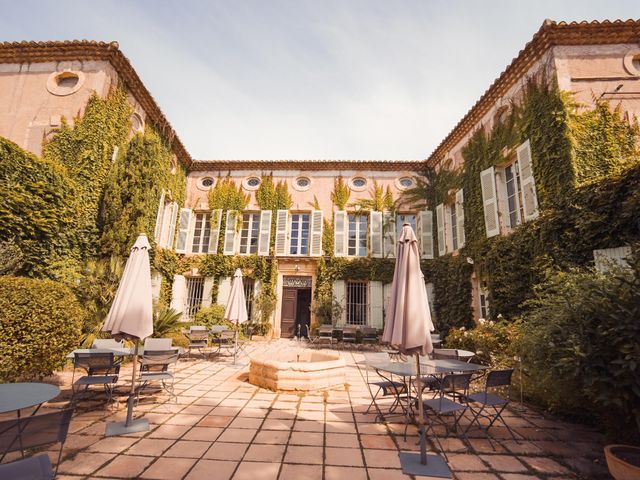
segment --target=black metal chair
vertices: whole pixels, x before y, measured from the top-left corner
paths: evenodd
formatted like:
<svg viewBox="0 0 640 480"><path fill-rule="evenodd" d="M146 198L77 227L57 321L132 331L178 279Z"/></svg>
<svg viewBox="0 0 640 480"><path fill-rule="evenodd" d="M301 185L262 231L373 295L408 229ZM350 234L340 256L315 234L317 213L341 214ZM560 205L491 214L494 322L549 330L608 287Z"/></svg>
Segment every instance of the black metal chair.
<svg viewBox="0 0 640 480"><path fill-rule="evenodd" d="M189 340L188 353L190 358L192 349L197 349L203 356L205 352L209 345L209 332L207 327L201 326L191 326L187 335Z"/></svg>
<svg viewBox="0 0 640 480"><path fill-rule="evenodd" d="M444 376L440 382L439 389L437 395L431 399L423 400L424 412L427 420L426 425L426 431L432 431L437 442L440 443L434 429L436 423L443 425L447 433L452 430L457 433L459 423L468 407L466 403L460 403L455 401L448 397L452 392L463 398L467 396L472 374L470 373L464 373L460 374L449 374ZM453 425L451 430L445 418L453 416ZM440 449L444 452L440 444ZM465 429L462 434L466 433Z"/></svg>
<svg viewBox="0 0 640 480"><path fill-rule="evenodd" d="M511 384L513 369L493 370L487 374L484 390L481 392L465 395L465 399L473 416L472 420L465 430L465 433L475 424L491 436L489 430L498 419L503 424L517 443L518 440L515 434L502 417L502 413L509 403L511 396ZM489 419L489 425L483 426L479 420L481 418ZM500 390L505 390L505 397L498 395L494 392Z"/></svg>
<svg viewBox="0 0 640 480"><path fill-rule="evenodd" d="M77 396L81 393L87 392L90 386L97 385L103 385L107 397L107 403L111 403L114 387L118 380L121 363L121 359L117 359L112 352L86 352L78 353L74 353L74 368L72 378L72 401L76 400ZM76 369L84 369L87 373L75 381ZM85 389L81 391L82 387Z"/></svg>
<svg viewBox="0 0 640 480"><path fill-rule="evenodd" d="M330 345L334 344L333 331L333 327L330 325L321 325L318 329L318 338L313 342L318 344L326 342Z"/></svg>
<svg viewBox="0 0 640 480"><path fill-rule="evenodd" d="M357 340L357 328L352 326L347 326L342 329L342 342L345 344L350 344L355 345Z"/></svg>
<svg viewBox="0 0 640 480"><path fill-rule="evenodd" d="M159 350L145 351L141 358L141 363L139 379L139 385L136 392L136 400L139 401L140 393L151 383L156 382L160 382L163 390L169 393L177 402L177 396L174 390L174 374L170 371L170 367L177 363L179 355L179 349L172 349L170 350Z"/></svg>
<svg viewBox="0 0 640 480"><path fill-rule="evenodd" d="M434 348L432 354L432 359L453 360L459 360L459 355L457 349L444 349Z"/></svg>
<svg viewBox="0 0 640 480"><path fill-rule="evenodd" d="M385 414L377 403L379 396L393 398L393 401L389 407L386 414L394 414L400 406L404 413L405 408L401 401L405 399L408 393L406 383L394 380L392 375L388 378L384 378L376 371L375 366L376 360L384 361L388 356L384 353L380 354L365 354L366 370L366 382L372 397L372 400L365 413L368 414L373 406L377 412L376 420L384 420ZM375 394L372 388L376 388Z"/></svg>
<svg viewBox="0 0 640 480"><path fill-rule="evenodd" d="M51 479L55 477L62 455L63 445L66 440L74 408L73 403L64 409L48 413L0 421L0 462L8 452L22 451L23 459L5 464L0 464L0 478L16 480ZM60 448L55 471L47 454L39 455L24 459L24 450L60 442Z"/></svg>
<svg viewBox="0 0 640 480"><path fill-rule="evenodd" d="M373 327L364 327L361 329L362 333L362 340L363 344L378 344L378 336L377 329Z"/></svg>

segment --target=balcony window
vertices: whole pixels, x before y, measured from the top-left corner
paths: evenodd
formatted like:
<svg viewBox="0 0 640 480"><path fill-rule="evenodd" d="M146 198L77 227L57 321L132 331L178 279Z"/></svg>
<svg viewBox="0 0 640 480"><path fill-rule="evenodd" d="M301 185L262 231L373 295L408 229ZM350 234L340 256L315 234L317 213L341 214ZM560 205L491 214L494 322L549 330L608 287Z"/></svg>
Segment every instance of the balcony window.
<svg viewBox="0 0 640 480"><path fill-rule="evenodd" d="M208 253L211 232L210 215L207 211L207 213L195 213L195 222L191 253Z"/></svg>
<svg viewBox="0 0 640 480"><path fill-rule="evenodd" d="M349 226L348 235L348 256L367 256L368 215L354 214L349 214L348 219Z"/></svg>
<svg viewBox="0 0 640 480"><path fill-rule="evenodd" d="M240 254L257 254L258 248L258 242L260 226L260 213L243 213L243 218L240 242Z"/></svg>
<svg viewBox="0 0 640 480"><path fill-rule="evenodd" d="M299 213L295 213L291 215L290 255L309 255L309 242L310 220L310 214L306 213L303 214Z"/></svg>

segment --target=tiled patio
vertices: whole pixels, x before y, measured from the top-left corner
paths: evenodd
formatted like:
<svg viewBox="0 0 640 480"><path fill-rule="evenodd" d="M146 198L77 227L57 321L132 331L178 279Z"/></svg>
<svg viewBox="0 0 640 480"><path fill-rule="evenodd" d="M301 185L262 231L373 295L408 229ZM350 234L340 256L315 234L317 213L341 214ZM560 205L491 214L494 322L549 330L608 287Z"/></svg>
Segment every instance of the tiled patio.
<svg viewBox="0 0 640 480"><path fill-rule="evenodd" d="M374 415L364 413L370 401L363 368L356 363L363 358L359 352L346 351L348 389L305 395L277 393L257 388L246 382L248 359L244 356L236 367L228 359L182 359L177 366L177 404L165 397L144 400L136 410L139 415L144 414L151 423L151 431L124 437L104 437L105 420L123 419L125 403L120 402L118 412L98 404L83 402L73 420L59 472L60 479L108 478L252 480L303 479L393 480L411 478L400 473L398 450L416 450L416 429L411 427L406 441L402 438L403 424L374 424ZM590 478L608 478L602 454L602 437L588 428L561 422L515 403L506 414L509 424L527 440L516 443L503 428L495 428L494 435L499 440L492 445L481 432L467 442L452 437L443 441L455 478L479 480L500 479L504 480ZM291 347L293 342L281 341L274 342L253 342L247 350L249 354ZM120 378L128 379L124 368Z"/></svg>

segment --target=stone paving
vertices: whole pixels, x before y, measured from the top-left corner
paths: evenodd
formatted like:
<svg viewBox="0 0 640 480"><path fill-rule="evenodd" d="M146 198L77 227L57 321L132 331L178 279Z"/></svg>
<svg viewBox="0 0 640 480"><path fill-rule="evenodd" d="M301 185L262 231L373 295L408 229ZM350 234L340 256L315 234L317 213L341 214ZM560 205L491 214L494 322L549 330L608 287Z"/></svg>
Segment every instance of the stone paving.
<svg viewBox="0 0 640 480"><path fill-rule="evenodd" d="M243 357L235 367L228 358L194 359L181 360L176 369L177 402L166 396L145 397L136 409L137 415L144 415L151 423L151 431L120 437L104 437L106 421L124 419L124 395L116 406L107 407L102 403L81 400L78 413L74 416L58 473L60 479L105 479L140 478L144 479L287 480L317 479L390 480L414 478L402 474L398 457L399 450L418 450L416 427L410 427L406 441L403 436L404 423L375 424L375 415L365 413L371 397L366 385L362 352L342 351L347 365L347 387L343 390L301 395L268 391L247 383L248 357ZM602 454L602 436L587 427L562 422L519 404L513 404L505 414L508 423L524 439L516 442L504 428L496 427L492 431L496 440L491 442L482 431L470 432L468 441L452 436L442 440L454 477L460 480L592 479L609 478ZM248 356L293 347L293 342L281 340L272 342L253 342L247 349ZM127 369L121 374L122 392L126 391ZM58 454L54 445L49 452L53 462Z"/></svg>

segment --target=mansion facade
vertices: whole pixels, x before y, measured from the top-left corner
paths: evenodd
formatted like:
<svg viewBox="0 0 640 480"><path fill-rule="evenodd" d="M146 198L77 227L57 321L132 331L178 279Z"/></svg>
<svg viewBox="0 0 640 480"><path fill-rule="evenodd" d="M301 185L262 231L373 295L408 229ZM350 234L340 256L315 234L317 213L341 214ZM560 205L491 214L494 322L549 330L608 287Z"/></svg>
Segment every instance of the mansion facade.
<svg viewBox="0 0 640 480"><path fill-rule="evenodd" d="M572 96L579 112L594 108L599 102L608 101L630 125L640 114L640 21L565 23L546 21L538 32L429 157L418 161L313 160L309 161L193 160L116 42L25 42L0 44L0 136L39 156L43 144L66 120L72 123L93 93L104 98L113 87L125 87L132 108L131 137L149 125L157 129L170 146L175 164L181 164L186 173L183 196L167 190L160 195L154 232L148 232L158 248L174 252L181 258L210 255L267 257L278 267L275 282L276 305L268 320L275 336L291 336L313 324L320 262L328 258L340 258L347 262L365 258L393 261L395 241L403 223L410 223L417 234L424 263L442 257L467 257L465 246L478 240L468 221L478 213L467 202L480 201L484 237L507 236L521 225L544 215L550 196L540 172L548 168L538 154L540 139L518 137L502 150L498 161L484 162L478 171L430 203L409 201L405 193L428 179L428 173L451 169L471 174L469 146L480 131L489 136L510 121L514 106L526 100L527 81L539 79ZM389 282L359 277L332 280L332 298L341 308L338 323L382 327ZM230 290L230 276L209 277L197 268L187 268L170 279L154 274L154 295L159 298L164 282L171 281L169 304L190 320L200 308L216 303L224 304ZM230 179L249 198L243 211L210 207L209 192L223 179ZM286 186L292 205L287 209L261 209L255 194L266 179ZM491 316L486 280L478 269L472 269L470 306L474 319ZM260 280L248 278L244 284L250 313L265 289ZM350 195L347 204L337 206L332 196L337 178L342 180ZM369 205L377 188L393 199L393 208ZM435 302L433 280L425 278L431 302ZM326 227L331 226L331 244L326 239ZM468 263L477 266L479 258L468 257Z"/></svg>

